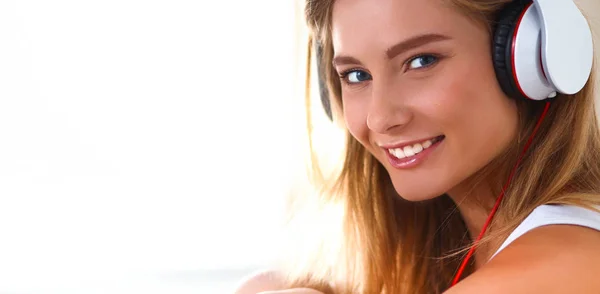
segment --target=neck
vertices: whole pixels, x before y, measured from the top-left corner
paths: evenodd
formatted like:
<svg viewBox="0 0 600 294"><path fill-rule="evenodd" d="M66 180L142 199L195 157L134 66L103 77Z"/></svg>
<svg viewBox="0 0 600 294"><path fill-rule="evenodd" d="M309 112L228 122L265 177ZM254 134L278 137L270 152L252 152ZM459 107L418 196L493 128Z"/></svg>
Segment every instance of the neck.
<svg viewBox="0 0 600 294"><path fill-rule="evenodd" d="M488 217L492 210L498 195L494 195L489 185L479 184L474 189L472 185L462 185L453 189L448 194L456 205L467 227L471 240L476 240L483 228ZM477 268L486 263L488 258L491 257L496 246L493 244L486 244L477 248L473 257Z"/></svg>

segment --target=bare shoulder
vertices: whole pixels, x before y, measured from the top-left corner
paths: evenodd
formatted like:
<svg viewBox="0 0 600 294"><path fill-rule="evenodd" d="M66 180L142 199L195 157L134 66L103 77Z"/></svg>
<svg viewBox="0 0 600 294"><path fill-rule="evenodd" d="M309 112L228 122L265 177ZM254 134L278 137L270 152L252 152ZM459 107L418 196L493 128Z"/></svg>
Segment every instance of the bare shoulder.
<svg viewBox="0 0 600 294"><path fill-rule="evenodd" d="M254 273L244 278L235 289L233 293L236 294L255 294L260 292L280 290L283 286L281 278L276 271L268 270L258 272Z"/></svg>
<svg viewBox="0 0 600 294"><path fill-rule="evenodd" d="M600 281L598 274L600 266L600 232L589 228L571 225L549 225L532 230L513 242L486 265L444 294L497 293L600 293Z"/></svg>

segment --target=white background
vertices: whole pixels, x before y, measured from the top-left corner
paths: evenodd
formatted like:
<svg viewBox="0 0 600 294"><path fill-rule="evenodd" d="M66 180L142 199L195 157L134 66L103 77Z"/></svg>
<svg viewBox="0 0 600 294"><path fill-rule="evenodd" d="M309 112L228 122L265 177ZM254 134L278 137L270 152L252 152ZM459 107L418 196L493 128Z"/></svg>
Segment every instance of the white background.
<svg viewBox="0 0 600 294"><path fill-rule="evenodd" d="M78 1L4 0L0 2L0 293L215 293L270 260L291 169L298 132L291 131L295 124L292 103L294 14L292 0L230 1L201 1L181 0L159 1L124 0Z"/></svg>

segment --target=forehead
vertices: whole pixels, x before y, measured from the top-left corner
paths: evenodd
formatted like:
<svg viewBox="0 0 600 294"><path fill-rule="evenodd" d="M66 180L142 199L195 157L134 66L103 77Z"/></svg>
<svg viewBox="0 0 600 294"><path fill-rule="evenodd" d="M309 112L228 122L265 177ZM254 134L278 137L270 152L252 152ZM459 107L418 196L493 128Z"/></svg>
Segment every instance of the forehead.
<svg viewBox="0 0 600 294"><path fill-rule="evenodd" d="M453 36L469 33L465 26L474 25L462 14L448 4L446 0L336 0L333 7L332 16L332 39L335 51L353 51L368 46L372 48L385 48L399 41L417 35L433 33L438 33Z"/></svg>

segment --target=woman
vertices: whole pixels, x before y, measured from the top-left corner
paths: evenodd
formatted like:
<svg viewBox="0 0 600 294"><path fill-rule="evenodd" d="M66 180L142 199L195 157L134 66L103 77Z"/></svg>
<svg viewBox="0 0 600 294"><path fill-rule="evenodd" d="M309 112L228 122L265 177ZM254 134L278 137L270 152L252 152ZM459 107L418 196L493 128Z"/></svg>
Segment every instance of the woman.
<svg viewBox="0 0 600 294"><path fill-rule="evenodd" d="M322 59L333 104L348 132L344 165L336 181L321 200L341 207L344 229L338 243L331 240L323 241L324 254L315 253L288 269L256 276L242 283L237 293L404 293L600 293L600 205L600 134L594 110L593 79L584 68L592 63L583 60L582 85L572 94L545 93L552 98L534 97L523 80L509 81L505 70L522 66L514 61L504 60L504 53L519 50L501 43L510 41L512 33L501 32L501 28L523 20L531 4L504 0L307 0L306 12L309 25L323 47ZM568 5L563 8L549 7L564 14L564 26L578 22L569 16L575 4L554 0L550 5ZM559 72L546 69L540 76L557 85ZM582 47L561 39L563 47ZM551 67L550 56L547 52L544 66ZM573 54L560 59L579 58L581 54ZM546 41L556 40L550 31ZM576 28L570 34L582 36Z"/></svg>

